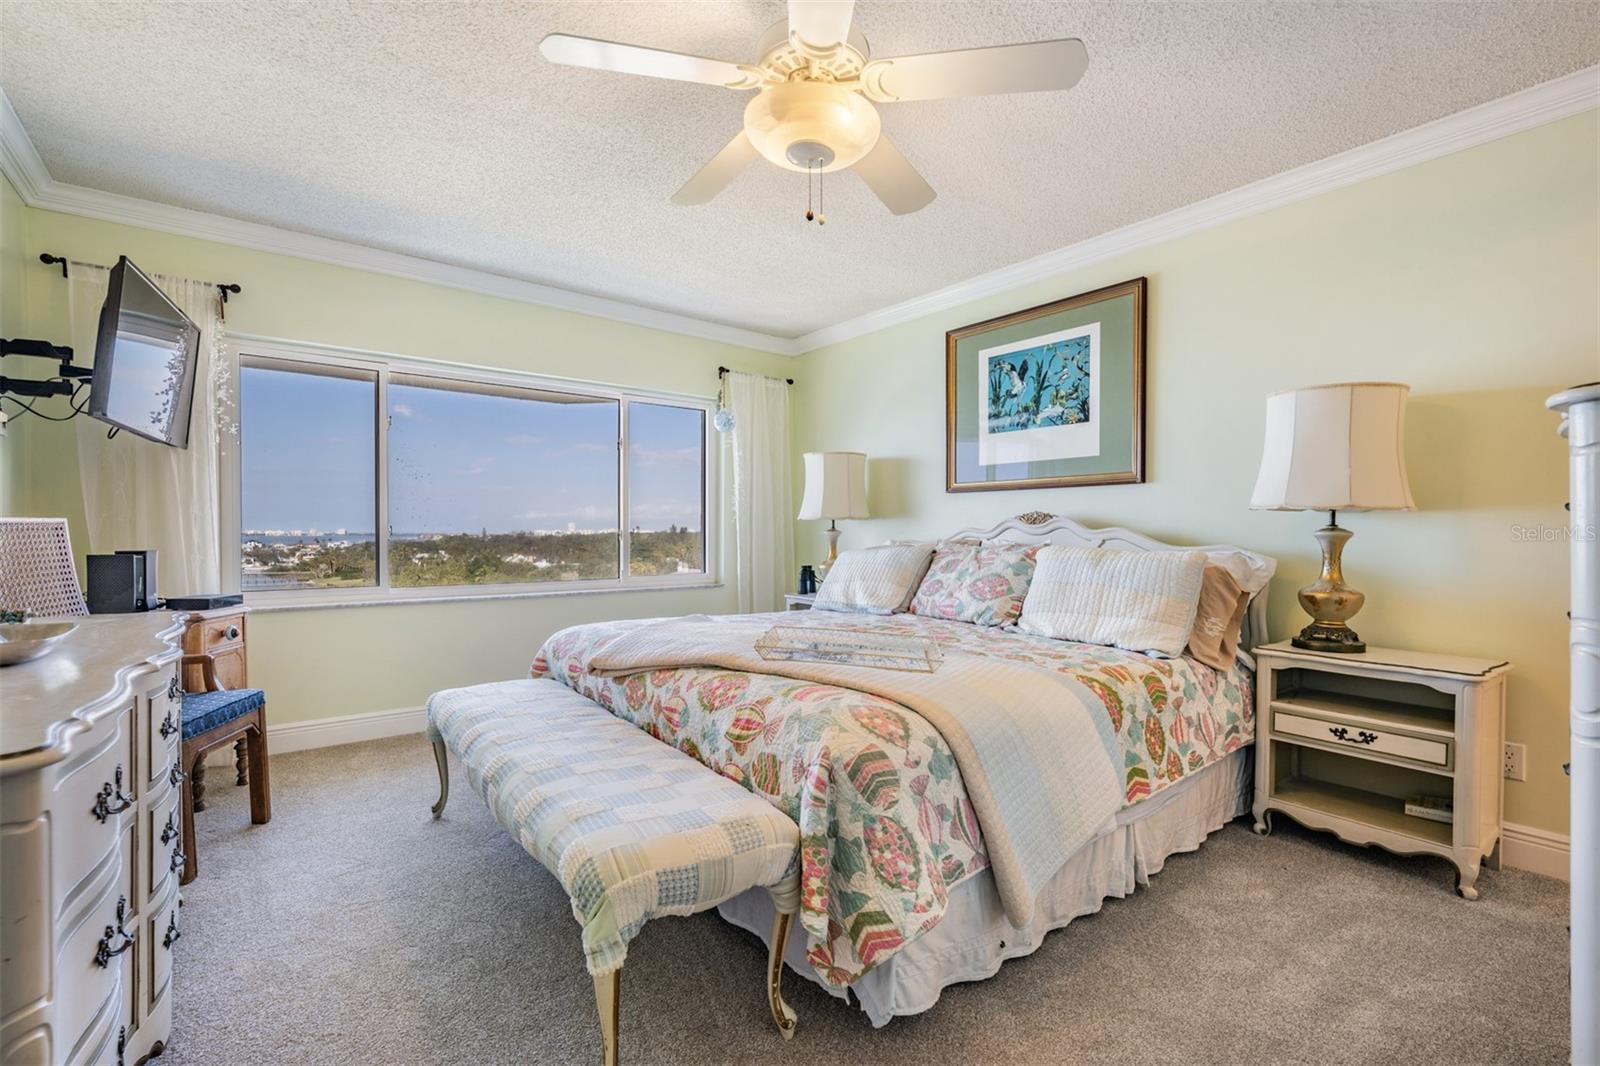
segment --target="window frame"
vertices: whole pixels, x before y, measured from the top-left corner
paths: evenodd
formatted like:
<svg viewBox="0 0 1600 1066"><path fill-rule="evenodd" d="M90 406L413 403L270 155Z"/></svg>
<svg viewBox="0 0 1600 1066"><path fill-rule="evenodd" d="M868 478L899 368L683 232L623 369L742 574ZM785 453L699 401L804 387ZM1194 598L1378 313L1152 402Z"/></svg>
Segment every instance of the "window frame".
<svg viewBox="0 0 1600 1066"><path fill-rule="evenodd" d="M235 335L227 341L234 364L241 369L253 366L311 373L341 370L375 374L373 426L375 474L375 585L333 589L263 589L243 592L246 603L256 610L397 604L415 602L535 598L597 593L713 587L720 584L719 438L711 422L716 406L715 397L633 388L471 364L431 360L340 347ZM487 585L391 586L389 573L388 388L393 374L513 389L533 389L613 401L618 404L618 578L561 582L529 582ZM697 409L703 413L701 500L705 572L642 577L631 574L629 518L629 405L632 401ZM224 457L223 528L232 532L223 546L222 564L242 580L242 448L234 436Z"/></svg>

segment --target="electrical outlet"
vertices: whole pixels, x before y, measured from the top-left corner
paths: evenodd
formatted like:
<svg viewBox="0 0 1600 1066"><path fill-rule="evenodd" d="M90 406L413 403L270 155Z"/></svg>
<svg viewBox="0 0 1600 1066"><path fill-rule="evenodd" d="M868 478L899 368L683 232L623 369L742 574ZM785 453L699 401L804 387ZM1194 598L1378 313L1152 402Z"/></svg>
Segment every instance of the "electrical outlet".
<svg viewBox="0 0 1600 1066"><path fill-rule="evenodd" d="M1503 775L1506 779L1518 781L1525 781L1526 745L1519 743L1506 742L1504 746L1503 761Z"/></svg>

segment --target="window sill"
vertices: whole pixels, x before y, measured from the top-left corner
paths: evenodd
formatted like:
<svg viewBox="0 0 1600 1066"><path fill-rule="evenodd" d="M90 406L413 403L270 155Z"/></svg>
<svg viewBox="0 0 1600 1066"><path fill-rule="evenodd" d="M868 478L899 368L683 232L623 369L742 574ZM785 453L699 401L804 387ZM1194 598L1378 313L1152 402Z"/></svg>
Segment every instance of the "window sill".
<svg viewBox="0 0 1600 1066"><path fill-rule="evenodd" d="M245 601L253 614L299 611L410 605L557 598L634 593L672 592L723 588L723 582L712 579L697 582L562 589L527 589L475 592L452 589L434 593L413 589L401 590L385 594L376 591L340 598L292 598L294 594L285 592L245 593Z"/></svg>

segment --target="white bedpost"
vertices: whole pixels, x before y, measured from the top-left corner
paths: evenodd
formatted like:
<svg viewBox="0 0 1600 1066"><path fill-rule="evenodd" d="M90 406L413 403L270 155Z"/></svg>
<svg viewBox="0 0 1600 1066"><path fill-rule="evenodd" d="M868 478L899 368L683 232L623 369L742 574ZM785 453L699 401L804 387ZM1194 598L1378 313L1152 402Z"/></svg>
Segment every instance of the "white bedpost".
<svg viewBox="0 0 1600 1066"><path fill-rule="evenodd" d="M1570 751L1571 792L1570 885L1572 1062L1600 1062L1600 932L1600 536L1600 383L1567 390L1548 399L1548 406L1564 415L1560 430L1570 445L1569 538L1571 558L1571 742Z"/></svg>

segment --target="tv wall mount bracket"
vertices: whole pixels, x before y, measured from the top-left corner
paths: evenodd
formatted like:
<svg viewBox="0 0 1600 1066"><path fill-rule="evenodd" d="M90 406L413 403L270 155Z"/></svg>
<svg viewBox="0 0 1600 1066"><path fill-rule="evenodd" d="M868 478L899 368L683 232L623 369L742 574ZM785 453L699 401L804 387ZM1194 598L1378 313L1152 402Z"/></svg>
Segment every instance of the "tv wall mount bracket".
<svg viewBox="0 0 1600 1066"><path fill-rule="evenodd" d="M72 396L79 386L76 382L92 377L92 368L73 365L73 349L68 346L54 345L46 340L20 339L0 339L0 358L16 355L23 355L58 360L58 368L54 380L39 380L0 376L0 392L19 396L44 397L59 395Z"/></svg>

